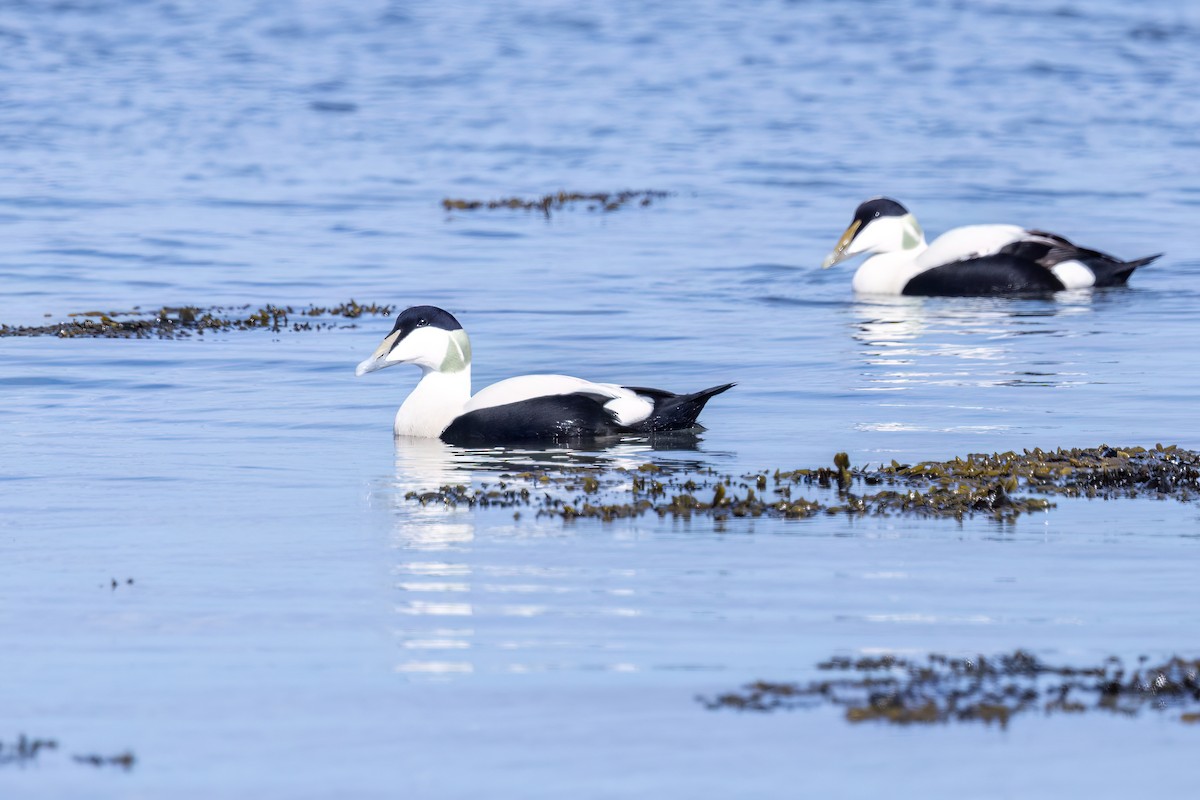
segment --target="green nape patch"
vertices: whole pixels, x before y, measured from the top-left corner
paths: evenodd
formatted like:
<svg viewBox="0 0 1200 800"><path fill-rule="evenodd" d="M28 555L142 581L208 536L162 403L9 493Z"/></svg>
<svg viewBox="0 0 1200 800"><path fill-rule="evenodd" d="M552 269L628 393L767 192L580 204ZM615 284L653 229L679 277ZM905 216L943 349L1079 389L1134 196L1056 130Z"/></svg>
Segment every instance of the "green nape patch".
<svg viewBox="0 0 1200 800"><path fill-rule="evenodd" d="M569 466L500 475L499 480L478 486L446 485L435 491L409 492L405 497L425 505L535 509L538 516L557 516L563 519L591 518L607 521L650 514L675 518L709 517L715 520L743 517L805 518L820 514L875 517L897 515L958 519L983 516L1010 523L1023 514L1049 510L1056 506L1043 495L1111 499L1144 496L1188 502L1200 496L1200 453L1160 444L1151 449L1141 447L1041 450L970 456L943 462L852 468L846 453L835 454L833 467L765 471L735 477L708 470L649 463L635 469ZM800 489L813 494L811 498L799 495Z"/></svg>
<svg viewBox="0 0 1200 800"><path fill-rule="evenodd" d="M146 310L136 307L128 311L89 311L69 314L67 321L37 326L11 326L0 323L0 337L23 336L55 336L61 338L185 338L195 334L263 329L278 332L286 330L307 331L354 326L326 320L330 318L355 319L361 316L389 316L395 308L389 305L361 304L351 300L340 305L327 307L312 305L305 307L266 305L256 308L251 305L224 307L180 306Z"/></svg>
<svg viewBox="0 0 1200 800"><path fill-rule="evenodd" d="M654 201L670 196L670 192L651 190L629 190L613 193L583 193L562 191L535 199L513 197L487 201L444 198L441 203L446 211L470 211L482 209L494 210L499 209L538 211L547 217L554 211L560 211L569 206L584 203L589 211L613 212L635 200L639 206L649 206Z"/></svg>
<svg viewBox="0 0 1200 800"><path fill-rule="evenodd" d="M847 722L879 722L902 725L968 722L995 723L1005 728L1013 717L1030 711L1043 714L1103 712L1130 718L1147 709L1160 713L1179 712L1179 720L1186 723L1200 722L1200 660L1175 657L1159 665L1147 665L1145 658L1129 670L1115 656L1096 666L1052 666L1023 650L990 658L955 658L932 653L923 662L892 656L852 659L839 656L816 666L833 676L804 683L754 682L737 691L698 700L709 709L766 712L830 706L844 709Z"/></svg>

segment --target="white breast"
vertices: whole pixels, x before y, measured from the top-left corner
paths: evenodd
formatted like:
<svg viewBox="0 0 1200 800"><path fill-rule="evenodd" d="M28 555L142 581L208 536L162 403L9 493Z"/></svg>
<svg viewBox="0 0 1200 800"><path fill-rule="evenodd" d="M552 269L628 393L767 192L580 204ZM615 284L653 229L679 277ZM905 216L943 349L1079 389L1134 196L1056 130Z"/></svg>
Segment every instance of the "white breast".
<svg viewBox="0 0 1200 800"><path fill-rule="evenodd" d="M852 287L855 292L867 294L900 295L908 281L925 270L919 263L913 251L906 250L875 255L867 259L855 273L852 282Z"/></svg>

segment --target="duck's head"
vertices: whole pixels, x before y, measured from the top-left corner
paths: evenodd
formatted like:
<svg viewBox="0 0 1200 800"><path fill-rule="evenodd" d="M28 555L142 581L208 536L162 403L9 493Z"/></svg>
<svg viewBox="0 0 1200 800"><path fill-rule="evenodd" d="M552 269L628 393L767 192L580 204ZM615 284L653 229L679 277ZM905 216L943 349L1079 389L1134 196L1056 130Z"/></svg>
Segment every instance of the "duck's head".
<svg viewBox="0 0 1200 800"><path fill-rule="evenodd" d="M916 248L924 244L924 235L914 216L900 203L885 197L876 197L860 204L850 225L843 234L836 247L823 262L822 267L828 268L848 258L865 252L876 253L894 252Z"/></svg>
<svg viewBox="0 0 1200 800"><path fill-rule="evenodd" d="M355 375L359 376L396 364L414 364L427 371L458 372L468 368L471 361L471 350L469 340L460 323L448 311L432 306L413 306L399 314L391 331L372 355L357 366Z"/></svg>

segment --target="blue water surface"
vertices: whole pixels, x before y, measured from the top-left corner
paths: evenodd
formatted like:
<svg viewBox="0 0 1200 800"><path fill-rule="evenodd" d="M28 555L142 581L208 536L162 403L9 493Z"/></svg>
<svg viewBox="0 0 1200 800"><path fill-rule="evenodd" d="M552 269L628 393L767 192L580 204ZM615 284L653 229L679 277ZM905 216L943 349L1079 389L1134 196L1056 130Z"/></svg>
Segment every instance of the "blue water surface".
<svg viewBox="0 0 1200 800"><path fill-rule="evenodd" d="M736 380L703 414L708 430L691 451L627 442L599 453L474 454L392 441L391 416L417 376L404 368L353 378L391 323L367 316L319 332L227 332L180 340L0 338L0 744L25 735L58 739L60 750L0 768L3 797L880 797L1119 797L1192 791L1197 730L1174 715L1019 717L1007 728L850 726L834 708L765 715L707 711L697 700L756 679L808 681L831 654L993 654L1024 648L1056 664L1198 656L1197 506L1160 500L1072 501L1015 522L884 519L575 521L416 505L404 494L450 482L490 483L504 465L529 463L676 464L728 473L825 465L841 450L857 464L1042 447L1172 443L1198 449L1200 259L1193 221L1200 205L1200 10L1178 2L769 2L615 3L191 2L94 0L0 5L0 323L45 324L78 312L188 305L434 303L454 312L472 335L476 387L516 374L547 371L685 391ZM851 294L851 266L818 270L861 200L881 193L901 199L933 235L956 225L996 221L1041 227L1124 258L1166 253L1124 288L1035 299L876 299ZM611 212L444 211L442 198L534 197L557 191L655 189L671 196ZM132 770L74 764L71 755L135 753Z"/></svg>

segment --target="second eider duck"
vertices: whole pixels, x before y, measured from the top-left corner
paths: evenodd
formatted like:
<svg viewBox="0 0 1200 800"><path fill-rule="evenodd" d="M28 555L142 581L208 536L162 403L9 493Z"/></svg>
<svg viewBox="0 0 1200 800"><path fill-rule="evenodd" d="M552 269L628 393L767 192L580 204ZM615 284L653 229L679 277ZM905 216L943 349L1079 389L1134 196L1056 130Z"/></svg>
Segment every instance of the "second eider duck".
<svg viewBox="0 0 1200 800"><path fill-rule="evenodd" d="M973 296L1050 293L1065 290L1108 287L1124 285L1134 270L1155 261L1161 254L1126 262L1104 253L1078 246L1056 234L1004 224L971 225L952 229L928 244L914 216L899 202L882 196L859 204L853 220L823 264L824 269L861 253L873 254L856 270L852 286L856 292L872 294L942 296Z"/></svg>
<svg viewBox="0 0 1200 800"><path fill-rule="evenodd" d="M422 377L397 412L394 425L395 436L435 438L457 445L494 445L585 440L630 433L650 433L696 429L698 416L708 399L733 387L732 382L690 394L677 394L663 390L593 382L563 375L528 375L502 380L471 395L471 347L467 334L455 317L441 308L426 305L408 308L397 317L395 325L372 356L356 366L358 376L397 364L414 364L422 369Z"/></svg>

